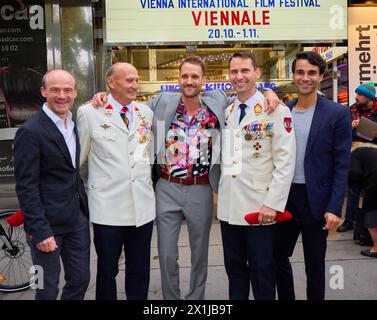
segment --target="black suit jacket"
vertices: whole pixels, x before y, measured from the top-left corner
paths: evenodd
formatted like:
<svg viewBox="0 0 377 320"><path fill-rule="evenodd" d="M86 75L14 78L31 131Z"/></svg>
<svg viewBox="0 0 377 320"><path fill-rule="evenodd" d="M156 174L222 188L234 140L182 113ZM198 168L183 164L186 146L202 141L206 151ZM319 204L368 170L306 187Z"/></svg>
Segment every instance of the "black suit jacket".
<svg viewBox="0 0 377 320"><path fill-rule="evenodd" d="M64 234L74 230L81 211L88 216L88 205L84 187L78 172L80 153L80 147L77 132L75 126L76 140L76 169L72 164L71 157L63 136L57 127L44 111L40 110L37 114L23 124L16 133L14 144L14 158L17 195L25 217L24 227L31 241L36 244L55 234Z"/></svg>

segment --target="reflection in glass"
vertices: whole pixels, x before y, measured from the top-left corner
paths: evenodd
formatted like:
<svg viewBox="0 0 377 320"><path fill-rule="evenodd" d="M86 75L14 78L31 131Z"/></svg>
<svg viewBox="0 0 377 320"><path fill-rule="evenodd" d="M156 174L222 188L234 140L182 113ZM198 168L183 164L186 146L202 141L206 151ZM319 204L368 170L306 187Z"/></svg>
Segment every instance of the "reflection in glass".
<svg viewBox="0 0 377 320"><path fill-rule="evenodd" d="M74 4L67 0L61 7L62 52L62 65L64 69L72 73L76 79L78 87L78 96L75 105L78 106L92 97L94 90L93 50L92 14L90 3L86 3L86 6Z"/></svg>

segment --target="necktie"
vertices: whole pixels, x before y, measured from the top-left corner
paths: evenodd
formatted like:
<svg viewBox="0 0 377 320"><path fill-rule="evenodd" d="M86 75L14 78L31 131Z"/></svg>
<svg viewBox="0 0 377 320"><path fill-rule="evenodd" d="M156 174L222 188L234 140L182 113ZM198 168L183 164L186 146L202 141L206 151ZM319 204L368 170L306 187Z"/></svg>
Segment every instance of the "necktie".
<svg viewBox="0 0 377 320"><path fill-rule="evenodd" d="M127 116L128 108L129 107L123 107L121 110L120 115L126 126L128 129L129 121L129 120Z"/></svg>
<svg viewBox="0 0 377 320"><path fill-rule="evenodd" d="M247 106L246 104L241 103L239 106L239 107L241 111L239 119L239 123L241 123L242 119L244 118L246 114L245 110Z"/></svg>

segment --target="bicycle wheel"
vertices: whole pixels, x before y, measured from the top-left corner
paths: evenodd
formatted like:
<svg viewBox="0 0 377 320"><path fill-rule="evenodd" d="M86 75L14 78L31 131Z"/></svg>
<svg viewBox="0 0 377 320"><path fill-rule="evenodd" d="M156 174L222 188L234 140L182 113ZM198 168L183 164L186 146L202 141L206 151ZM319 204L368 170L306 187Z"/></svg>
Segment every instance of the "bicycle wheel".
<svg viewBox="0 0 377 320"><path fill-rule="evenodd" d="M31 266L33 265L31 257L30 247L28 246L25 233L22 225L15 227L10 226L6 221L6 218L13 214L17 210L7 211L0 212L0 225L6 235L0 235L0 292L15 292L25 290L30 287L30 275L29 271ZM10 239L8 243L6 243L6 239Z"/></svg>

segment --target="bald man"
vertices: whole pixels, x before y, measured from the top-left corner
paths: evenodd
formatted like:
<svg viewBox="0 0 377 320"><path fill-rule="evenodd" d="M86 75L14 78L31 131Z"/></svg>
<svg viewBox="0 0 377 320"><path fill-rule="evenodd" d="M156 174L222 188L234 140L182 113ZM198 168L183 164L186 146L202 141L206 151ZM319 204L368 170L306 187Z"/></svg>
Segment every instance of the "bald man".
<svg viewBox="0 0 377 320"><path fill-rule="evenodd" d="M117 299L116 277L119 271L118 267L120 255L123 249L125 256L125 292L128 300L146 300L148 295L150 260L150 248L153 223L155 216L155 199L151 177L152 133L151 129L153 113L146 105L135 102L139 78L137 70L129 63L116 63L109 68L106 75L107 83L111 93L108 98L108 104L103 108L93 108L90 104L80 107L78 111L78 129L82 150L80 164L83 168L87 168L87 174L85 178L88 196L90 219L93 224L95 246L98 258L97 265L96 300L113 300Z"/></svg>
<svg viewBox="0 0 377 320"><path fill-rule="evenodd" d="M46 73L42 80L41 94L46 98L46 102L40 111L18 129L14 142L14 150L16 189L21 208L25 217L24 227L31 250L33 264L43 267L43 273L38 274L39 278L35 298L39 300L53 300L57 298L59 292L58 288L60 276L60 258L63 263L66 282L61 295L61 300L78 300L83 299L88 286L90 277L89 270L90 239L89 232L87 200L83 184L78 171L79 167L80 149L77 133L70 110L77 95L77 88L75 80L71 74L63 70L53 70Z"/></svg>

